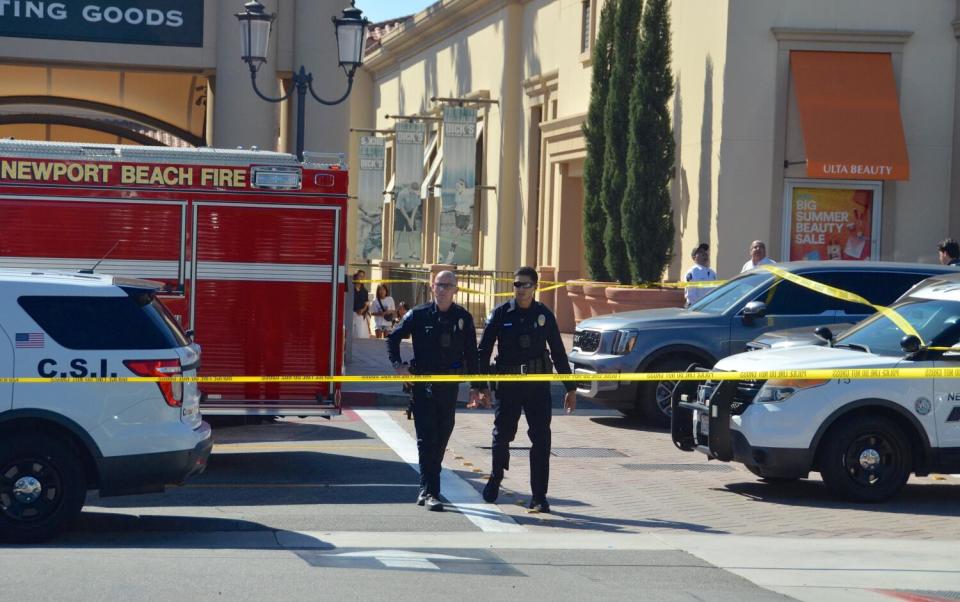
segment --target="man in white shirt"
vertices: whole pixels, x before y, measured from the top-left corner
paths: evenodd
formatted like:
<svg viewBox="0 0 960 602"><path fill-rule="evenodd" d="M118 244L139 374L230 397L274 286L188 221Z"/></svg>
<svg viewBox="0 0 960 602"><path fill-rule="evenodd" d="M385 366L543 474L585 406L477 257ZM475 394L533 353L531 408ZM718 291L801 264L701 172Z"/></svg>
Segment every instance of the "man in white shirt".
<svg viewBox="0 0 960 602"><path fill-rule="evenodd" d="M749 251L750 259L742 266L741 273L755 268L762 265L769 264L773 264L777 263L768 257L767 258L765 243L760 240L756 240L751 243Z"/></svg>
<svg viewBox="0 0 960 602"><path fill-rule="evenodd" d="M712 281L717 281L717 274L709 267L709 244L702 243L692 251L692 257L694 261L694 265L686 272L683 278L683 282ZM716 287L701 287L687 286L684 291L686 300L687 307L691 306L712 291Z"/></svg>

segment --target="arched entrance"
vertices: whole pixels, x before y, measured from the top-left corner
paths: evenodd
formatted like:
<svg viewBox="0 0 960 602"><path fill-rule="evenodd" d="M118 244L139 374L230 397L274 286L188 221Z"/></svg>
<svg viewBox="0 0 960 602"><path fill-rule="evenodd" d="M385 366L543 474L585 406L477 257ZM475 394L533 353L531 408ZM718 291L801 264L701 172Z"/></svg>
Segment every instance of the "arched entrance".
<svg viewBox="0 0 960 602"><path fill-rule="evenodd" d="M0 77L5 81L4 96L0 96L0 137L20 139L86 143L109 143L160 146L191 147L206 145L206 115L207 77L201 74L132 71L10 65L0 65Z"/></svg>

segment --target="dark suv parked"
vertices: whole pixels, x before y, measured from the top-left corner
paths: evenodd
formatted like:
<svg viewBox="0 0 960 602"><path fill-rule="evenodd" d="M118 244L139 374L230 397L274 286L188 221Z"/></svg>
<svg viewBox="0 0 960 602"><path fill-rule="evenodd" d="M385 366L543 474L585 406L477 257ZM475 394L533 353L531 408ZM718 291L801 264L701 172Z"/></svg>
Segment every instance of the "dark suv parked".
<svg viewBox="0 0 960 602"><path fill-rule="evenodd" d="M744 351L747 343L767 331L856 322L873 313L869 306L838 300L782 279L761 268L738 275L687 309L668 308L619 313L584 320L578 325L569 359L576 374L685 370L692 363L710 366L723 357ZM888 305L916 283L932 275L957 272L957 267L887 262L819 261L783 263L777 267L818 282L855 293L876 304ZM579 394L629 415L642 416L653 424L669 426L670 398L675 382L599 382L584 379L578 388Z"/></svg>

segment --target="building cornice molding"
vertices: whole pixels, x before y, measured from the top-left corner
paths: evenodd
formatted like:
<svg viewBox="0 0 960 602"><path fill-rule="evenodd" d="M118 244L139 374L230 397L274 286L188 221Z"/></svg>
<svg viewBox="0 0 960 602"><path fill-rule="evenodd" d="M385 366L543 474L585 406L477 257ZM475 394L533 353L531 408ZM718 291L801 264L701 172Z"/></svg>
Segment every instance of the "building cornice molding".
<svg viewBox="0 0 960 602"><path fill-rule="evenodd" d="M914 33L910 31L890 30L867 30L833 29L772 27L771 31L776 39L780 42L804 42L837 43L888 44L905 44Z"/></svg>
<svg viewBox="0 0 960 602"><path fill-rule="evenodd" d="M394 29L382 38L379 47L365 58L363 68L367 70L375 77L380 73L411 57L443 40L451 38L453 34L466 28L512 4L522 4L530 0L441 0Z"/></svg>
<svg viewBox="0 0 960 602"><path fill-rule="evenodd" d="M541 95L545 92L555 92L558 90L559 76L559 70L554 70L549 72L532 76L522 82L523 87L527 96L532 97Z"/></svg>
<svg viewBox="0 0 960 602"><path fill-rule="evenodd" d="M582 136L582 127L586 120L586 112L542 123L540 127L544 139L554 139L570 135Z"/></svg>

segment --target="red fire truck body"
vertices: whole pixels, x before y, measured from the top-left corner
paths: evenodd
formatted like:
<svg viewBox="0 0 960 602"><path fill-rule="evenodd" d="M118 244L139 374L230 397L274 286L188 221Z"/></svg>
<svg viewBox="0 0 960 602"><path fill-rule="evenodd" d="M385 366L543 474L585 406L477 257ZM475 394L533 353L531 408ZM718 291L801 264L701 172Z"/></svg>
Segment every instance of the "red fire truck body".
<svg viewBox="0 0 960 602"><path fill-rule="evenodd" d="M256 151L69 144L2 140L0 144L0 267L97 272L157 280L166 284L161 299L202 347L200 376L295 376L340 374L342 366L347 174L336 156L334 162L299 163L293 155ZM339 386L307 382L202 383L204 414L331 415L339 412Z"/></svg>

